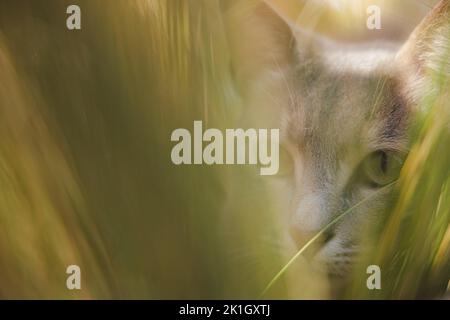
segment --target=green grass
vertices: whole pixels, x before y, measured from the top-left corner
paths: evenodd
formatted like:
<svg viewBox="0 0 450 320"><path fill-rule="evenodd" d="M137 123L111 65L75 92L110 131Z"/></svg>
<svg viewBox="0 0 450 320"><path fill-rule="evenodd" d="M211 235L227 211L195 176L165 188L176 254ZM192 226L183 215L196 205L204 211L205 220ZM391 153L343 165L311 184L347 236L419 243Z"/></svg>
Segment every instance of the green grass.
<svg viewBox="0 0 450 320"><path fill-rule="evenodd" d="M294 255L285 258L275 244L282 231L274 216L277 211L268 189L255 177L251 168L204 167L174 167L170 161L170 134L174 128L191 128L193 120L204 120L208 127L231 128L236 126L244 108L233 81L225 20L225 10L229 2L214 0L179 1L175 0L122 1L78 0L82 10L82 32L65 31L64 12L70 1L56 0L47 2L2 0L0 6L0 206L0 298L250 298L261 297L290 298L300 296L290 293L285 275L297 266L300 256L330 227L370 198L362 201L335 218ZM395 199L388 211L385 230L375 240L377 247L362 258L345 298L416 298L444 291L449 279L450 165L449 103L445 96L427 98L412 134L416 137L398 183L393 187ZM374 263L382 265L384 290L380 293L367 292L365 266ZM79 264L82 270L82 292L67 292L65 269L70 264ZM314 282L306 291L306 296L327 298L322 292L314 293ZM295 279L302 285L307 282L310 274L305 272ZM442 93L448 93L448 87L442 79L437 80Z"/></svg>

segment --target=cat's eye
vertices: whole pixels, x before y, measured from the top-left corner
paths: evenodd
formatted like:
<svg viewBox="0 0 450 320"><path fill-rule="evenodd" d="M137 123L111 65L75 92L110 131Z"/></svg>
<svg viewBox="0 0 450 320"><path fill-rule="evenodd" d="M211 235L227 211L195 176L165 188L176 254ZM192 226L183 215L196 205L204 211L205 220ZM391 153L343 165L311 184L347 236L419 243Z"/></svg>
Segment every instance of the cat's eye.
<svg viewBox="0 0 450 320"><path fill-rule="evenodd" d="M393 152L380 150L372 153L364 160L363 164L363 168L366 180L373 186L378 187L384 186L392 182L398 178L403 162L400 156L399 156Z"/></svg>

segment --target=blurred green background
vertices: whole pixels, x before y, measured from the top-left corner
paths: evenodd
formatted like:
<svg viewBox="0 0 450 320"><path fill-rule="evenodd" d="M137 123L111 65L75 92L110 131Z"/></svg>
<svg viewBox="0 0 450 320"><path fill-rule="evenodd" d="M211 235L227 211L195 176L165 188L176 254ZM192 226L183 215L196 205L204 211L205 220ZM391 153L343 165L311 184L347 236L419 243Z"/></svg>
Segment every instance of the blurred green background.
<svg viewBox="0 0 450 320"><path fill-rule="evenodd" d="M227 13L237 1L203 0L139 0L121 1L89 0L65 1L1 0L0 5L0 298L135 298L166 299L257 298L265 286L288 260L279 249L281 228L276 219L276 202L250 167L174 166L170 159L170 134L176 128L192 128L193 120L203 120L205 127L234 128L245 110L233 80L227 36ZM429 98L429 110L437 110L424 115L417 127L418 142L403 173L391 216L402 220L406 211L412 222L404 232L393 217L381 239L380 252L373 253L382 264L396 260L392 273L392 287L380 294L369 294L358 274L348 297L379 298L413 298L442 289L442 283L448 281L450 230L449 152L448 99ZM403 41L436 1L400 1L378 1L386 11L386 27L376 37ZM343 6L327 6L315 24L318 31L346 40L372 39L365 27L355 28L366 13L343 1ZM276 298L328 298L326 279L314 277L300 266L301 274L294 273L301 289L291 290L289 281L280 280L267 297ZM82 11L82 30L72 31L66 29L66 7L71 4L78 4ZM69 291L66 287L66 266L78 264L82 271L82 290ZM443 91L448 92L448 85L441 79Z"/></svg>

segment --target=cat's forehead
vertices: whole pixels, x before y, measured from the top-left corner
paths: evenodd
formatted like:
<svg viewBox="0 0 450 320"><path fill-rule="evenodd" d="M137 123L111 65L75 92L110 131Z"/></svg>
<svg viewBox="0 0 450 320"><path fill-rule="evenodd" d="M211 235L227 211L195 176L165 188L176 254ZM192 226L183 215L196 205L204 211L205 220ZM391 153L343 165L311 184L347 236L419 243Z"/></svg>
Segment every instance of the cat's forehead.
<svg viewBox="0 0 450 320"><path fill-rule="evenodd" d="M399 49L399 45L394 43L376 42L375 43L354 45L338 45L328 46L327 49L322 51L321 56L321 60L325 68L330 71L339 72L346 72L370 76L380 72L389 72L393 69L395 62L395 56Z"/></svg>
<svg viewBox="0 0 450 320"><path fill-rule="evenodd" d="M388 67L393 56L390 51L377 55L377 59L371 59L371 55L365 52L348 51L336 56L340 58L331 65L308 63L304 68L299 67L299 73L296 79L296 101L288 110L286 125L286 133L290 140L318 153L321 149L327 154L342 152L352 147L373 149L380 148L400 148L404 134L405 122L407 118L407 106L400 93L395 75Z"/></svg>

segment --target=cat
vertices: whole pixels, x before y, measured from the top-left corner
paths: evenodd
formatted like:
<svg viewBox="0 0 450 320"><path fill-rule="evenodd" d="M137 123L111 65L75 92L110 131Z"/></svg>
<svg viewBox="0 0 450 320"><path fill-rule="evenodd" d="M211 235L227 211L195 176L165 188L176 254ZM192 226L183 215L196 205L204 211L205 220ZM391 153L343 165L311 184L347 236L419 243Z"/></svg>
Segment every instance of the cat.
<svg viewBox="0 0 450 320"><path fill-rule="evenodd" d="M265 197L253 189L253 181L243 175L234 191L240 195L249 193L257 200L249 202L246 196L237 197L237 210L229 210L229 190L228 167L219 173L203 166L175 168L170 160L170 133L200 118L209 129L225 115L234 119L235 93L229 81L227 44L222 26L222 6L230 6L233 1L109 1L77 1L82 13L81 30L68 30L66 25L68 1L1 1L0 6L0 183L1 187L0 216L0 298L171 298L249 298L271 268L254 268L229 258L224 248L248 251L260 245L258 235L265 232L249 215L233 219L237 215L251 211L263 217L266 206ZM395 180L408 147L408 129L420 99L428 91L426 69L437 69L448 46L449 1L442 1L417 29L405 45L341 46L300 29L276 7L262 1L242 0L246 10L233 10L228 26L235 80L247 108L243 119L252 125L242 128L280 129L282 161L278 177L257 179L281 184L291 210L278 211L288 215L286 229L289 242L299 247L334 217L369 196L373 196L329 230L318 247L304 253L330 266L330 274L344 275L361 246L359 238L363 225L378 220L389 192L385 187ZM67 265L78 264L82 271L82 290L67 291L65 278ZM232 217L230 241L223 241L221 211Z"/></svg>
<svg viewBox="0 0 450 320"><path fill-rule="evenodd" d="M235 7L230 15L229 30L235 78L247 108L244 118L255 126L280 128L280 142L284 151L284 164L283 175L288 204L286 230L290 242L300 248L341 213L354 207L353 211L327 230L321 238L321 244L306 254L311 260L326 266L327 272L333 279L347 276L362 249L362 235L367 227L381 222L381 214L387 205L390 193L389 185L397 179L410 143L409 129L412 125L422 97L434 89L430 84L429 71L450 73L450 63L445 58L450 49L450 1L443 0L427 15L405 43L340 44L301 28L269 0Z"/></svg>

